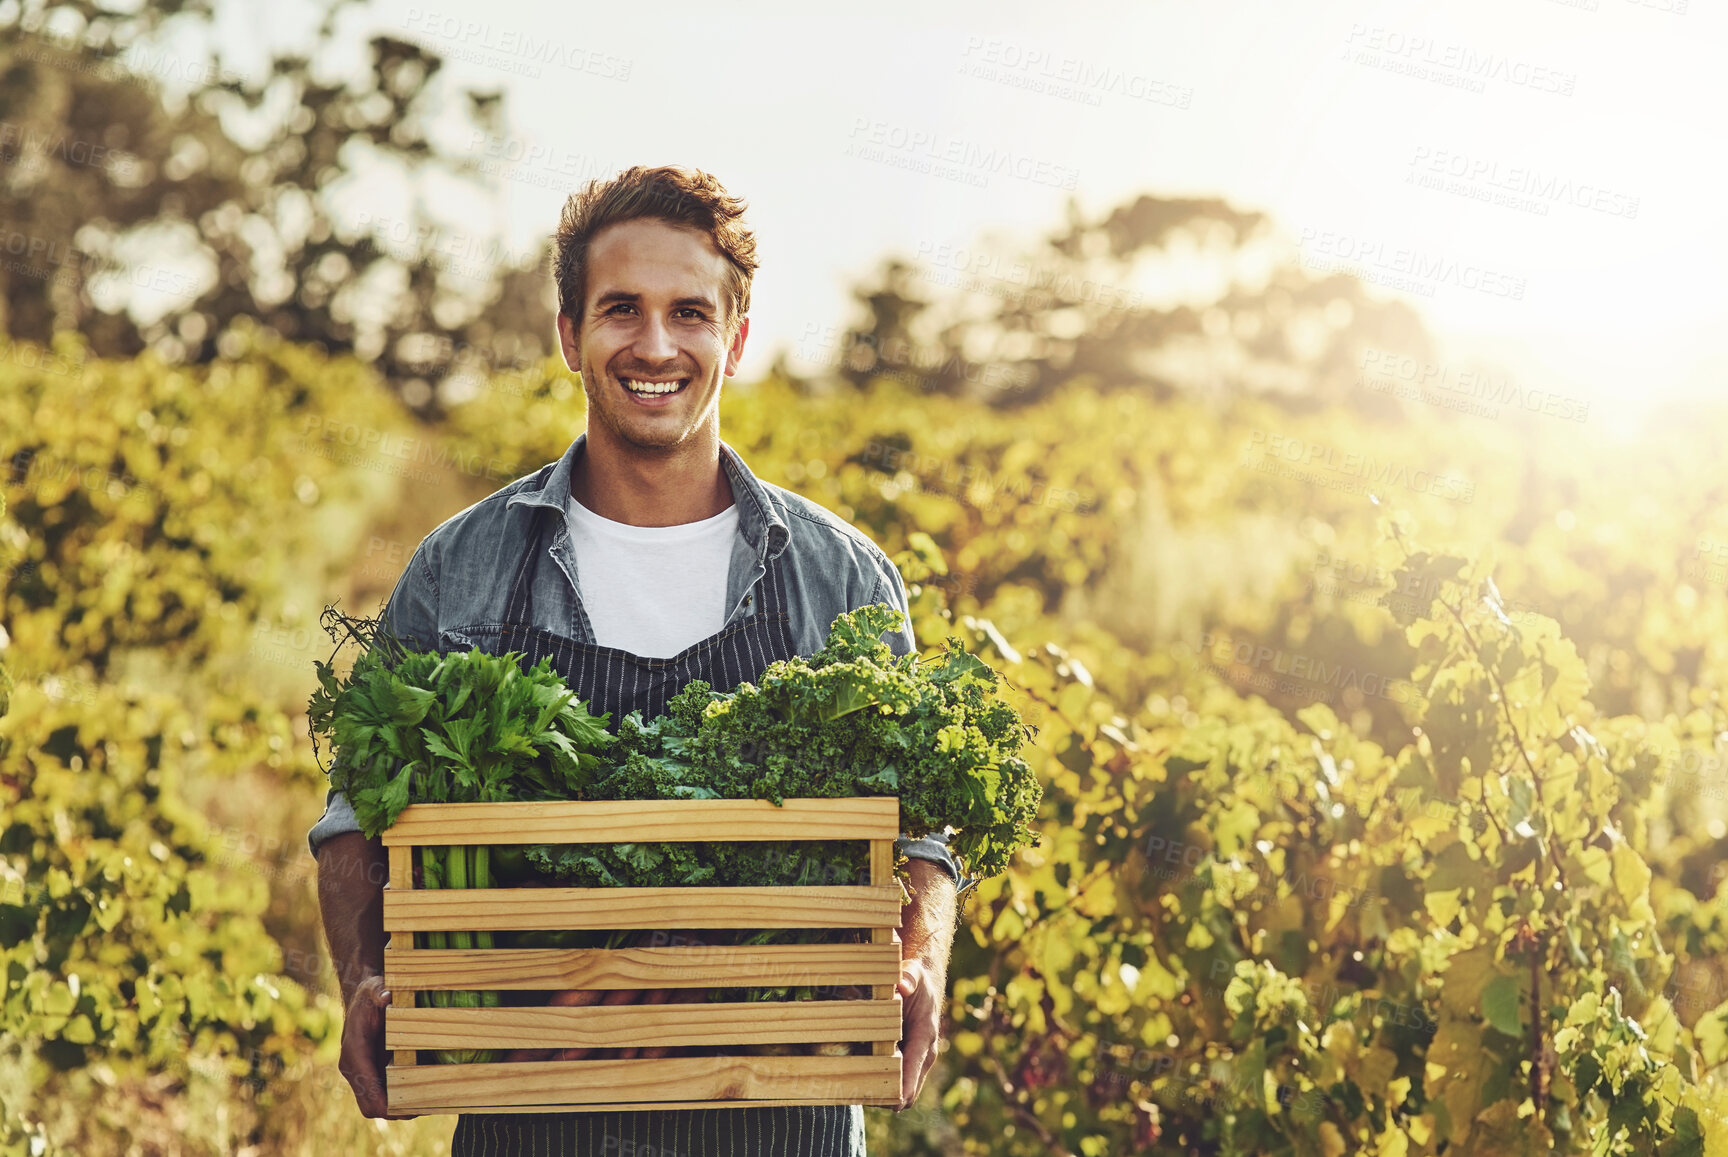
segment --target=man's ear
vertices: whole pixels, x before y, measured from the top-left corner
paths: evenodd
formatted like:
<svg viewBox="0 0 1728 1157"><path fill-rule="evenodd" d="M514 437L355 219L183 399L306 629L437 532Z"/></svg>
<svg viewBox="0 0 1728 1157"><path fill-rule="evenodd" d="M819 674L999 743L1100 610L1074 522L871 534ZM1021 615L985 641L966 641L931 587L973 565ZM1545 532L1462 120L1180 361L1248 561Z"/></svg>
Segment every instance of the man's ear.
<svg viewBox="0 0 1728 1157"><path fill-rule="evenodd" d="M739 318L737 331L733 337L728 352L725 372L725 376L734 376L737 370L745 344L749 328L749 317Z"/></svg>
<svg viewBox="0 0 1728 1157"><path fill-rule="evenodd" d="M580 373L581 357L578 329L575 321L565 314L559 313L556 317L556 328L560 346L566 366L573 372Z"/></svg>

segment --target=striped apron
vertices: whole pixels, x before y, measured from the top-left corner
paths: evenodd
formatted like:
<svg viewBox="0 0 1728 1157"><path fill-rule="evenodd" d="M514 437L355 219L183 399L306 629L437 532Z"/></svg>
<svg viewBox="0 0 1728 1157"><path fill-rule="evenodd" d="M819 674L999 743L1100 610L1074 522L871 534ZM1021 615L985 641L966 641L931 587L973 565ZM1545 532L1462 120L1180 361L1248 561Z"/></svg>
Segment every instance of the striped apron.
<svg viewBox="0 0 1728 1157"><path fill-rule="evenodd" d="M864 1120L862 1105L575 1113L460 1115L452 1140L452 1157L830 1157L865 1157ZM558 513L551 508L534 508L534 530L516 571L504 623L495 630L467 634L467 641L493 653L522 652L525 669L545 657L594 714L610 712L614 724L630 711L640 709L645 719L661 714L670 698L692 680L703 679L722 692L756 679L770 662L796 656L777 558L771 559L750 598L755 612L671 658L645 658L617 649L580 642L534 626L530 597L540 557L547 554Z"/></svg>

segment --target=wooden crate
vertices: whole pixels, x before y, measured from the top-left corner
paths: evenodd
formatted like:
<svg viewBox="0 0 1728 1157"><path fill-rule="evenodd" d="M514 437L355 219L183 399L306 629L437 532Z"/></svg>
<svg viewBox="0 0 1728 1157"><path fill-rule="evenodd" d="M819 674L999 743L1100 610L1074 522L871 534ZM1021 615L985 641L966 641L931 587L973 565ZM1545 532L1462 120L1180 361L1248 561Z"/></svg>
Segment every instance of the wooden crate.
<svg viewBox="0 0 1728 1157"><path fill-rule="evenodd" d="M899 804L893 796L825 799L622 801L411 805L381 837L389 853L390 881L384 892L385 981L394 998L386 1011L387 1099L392 1113L555 1112L787 1105L899 1104L901 1001L898 991L902 889L891 874ZM863 886L415 889L412 850L418 845L869 840L870 883ZM415 932L611 929L867 929L868 944L437 950L413 947ZM862 986L872 999L567 1007L416 1008L417 990L630 989L798 985ZM823 1056L738 1055L417 1065L416 1050L778 1044L865 1041L871 1055Z"/></svg>

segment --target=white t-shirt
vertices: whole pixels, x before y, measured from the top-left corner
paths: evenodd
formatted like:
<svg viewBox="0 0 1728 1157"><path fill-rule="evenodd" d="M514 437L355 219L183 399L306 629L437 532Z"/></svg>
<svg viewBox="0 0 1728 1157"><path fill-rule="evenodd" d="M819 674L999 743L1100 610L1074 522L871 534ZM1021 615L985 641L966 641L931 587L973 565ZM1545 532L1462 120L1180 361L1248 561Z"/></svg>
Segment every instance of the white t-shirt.
<svg viewBox="0 0 1728 1157"><path fill-rule="evenodd" d="M576 558L580 597L598 644L650 658L668 658L721 631L728 609L724 604L733 544L738 532L738 511L736 503L706 520L664 527L641 527L601 517L570 496L566 500L566 514Z"/></svg>

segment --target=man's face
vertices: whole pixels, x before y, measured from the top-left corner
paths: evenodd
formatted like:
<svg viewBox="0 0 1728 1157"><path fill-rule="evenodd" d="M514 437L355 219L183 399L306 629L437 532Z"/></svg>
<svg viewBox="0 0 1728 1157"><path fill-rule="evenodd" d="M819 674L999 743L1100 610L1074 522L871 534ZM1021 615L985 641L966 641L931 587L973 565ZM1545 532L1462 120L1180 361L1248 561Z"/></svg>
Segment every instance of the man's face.
<svg viewBox="0 0 1728 1157"><path fill-rule="evenodd" d="M626 445L646 451L664 451L680 446L711 421L717 430L717 407L723 378L735 374L749 326L745 318L730 336L724 326L726 260L705 234L656 219L637 219L609 226L597 233L589 246L585 308L580 331L567 315L557 319L566 364L581 373L587 398L592 436L597 424Z"/></svg>

